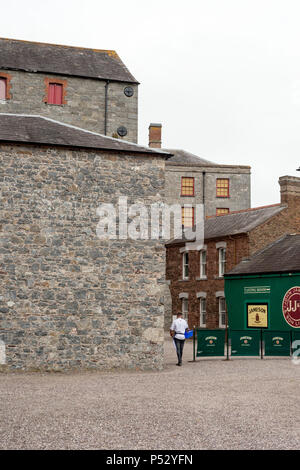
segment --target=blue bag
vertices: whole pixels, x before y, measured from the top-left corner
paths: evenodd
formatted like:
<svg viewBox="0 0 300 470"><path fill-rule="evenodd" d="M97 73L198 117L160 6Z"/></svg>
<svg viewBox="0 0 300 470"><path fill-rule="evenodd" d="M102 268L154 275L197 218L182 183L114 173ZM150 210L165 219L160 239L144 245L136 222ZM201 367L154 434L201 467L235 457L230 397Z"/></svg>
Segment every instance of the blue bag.
<svg viewBox="0 0 300 470"><path fill-rule="evenodd" d="M187 339L193 337L193 330L188 330L190 331L186 331L185 334L185 338Z"/></svg>

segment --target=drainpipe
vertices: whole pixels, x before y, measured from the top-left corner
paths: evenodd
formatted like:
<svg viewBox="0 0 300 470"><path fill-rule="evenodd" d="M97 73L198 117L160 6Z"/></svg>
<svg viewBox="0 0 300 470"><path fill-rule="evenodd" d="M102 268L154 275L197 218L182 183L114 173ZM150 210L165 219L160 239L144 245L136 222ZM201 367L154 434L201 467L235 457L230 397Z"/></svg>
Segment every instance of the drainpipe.
<svg viewBox="0 0 300 470"><path fill-rule="evenodd" d="M206 172L204 170L202 173L202 184L203 188L202 195L203 211L204 219L205 217L205 212L206 214L205 207L205 201L206 203L205 198L205 176Z"/></svg>
<svg viewBox="0 0 300 470"><path fill-rule="evenodd" d="M105 86L105 108L104 125L104 135L107 135L107 124L108 106L108 86L110 82L107 79Z"/></svg>

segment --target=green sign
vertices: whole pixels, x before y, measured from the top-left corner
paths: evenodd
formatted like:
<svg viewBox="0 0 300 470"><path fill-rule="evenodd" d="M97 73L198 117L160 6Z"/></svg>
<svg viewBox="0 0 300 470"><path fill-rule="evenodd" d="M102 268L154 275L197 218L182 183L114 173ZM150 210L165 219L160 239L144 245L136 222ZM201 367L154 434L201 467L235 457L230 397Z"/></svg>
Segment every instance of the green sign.
<svg viewBox="0 0 300 470"><path fill-rule="evenodd" d="M225 352L225 329L219 330L205 330L197 329L197 356L224 356Z"/></svg>
<svg viewBox="0 0 300 470"><path fill-rule="evenodd" d="M231 346L231 356L260 356L260 331L258 330L253 331L245 330L230 330Z"/></svg>
<svg viewBox="0 0 300 470"><path fill-rule="evenodd" d="M244 287L244 294L269 294L271 290L270 286L255 286L251 287Z"/></svg>
<svg viewBox="0 0 300 470"><path fill-rule="evenodd" d="M290 332L285 331L263 331L263 339L265 343L265 356L290 356L290 338L291 340Z"/></svg>

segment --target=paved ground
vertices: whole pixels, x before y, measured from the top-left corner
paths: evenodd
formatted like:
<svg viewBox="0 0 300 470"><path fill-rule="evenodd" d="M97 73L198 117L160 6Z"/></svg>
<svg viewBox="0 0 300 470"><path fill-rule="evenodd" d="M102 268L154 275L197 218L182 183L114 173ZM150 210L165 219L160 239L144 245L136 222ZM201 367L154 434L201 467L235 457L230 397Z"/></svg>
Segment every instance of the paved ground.
<svg viewBox="0 0 300 470"><path fill-rule="evenodd" d="M166 339L165 356L165 370L159 373L149 372L54 374L0 374L0 449L196 449L299 449L300 430L299 417L299 399L300 365L294 365L290 359L235 359L228 362L218 359L203 359L195 363L188 362L192 357L191 343L185 346L183 368L176 367L175 353L171 341Z"/></svg>

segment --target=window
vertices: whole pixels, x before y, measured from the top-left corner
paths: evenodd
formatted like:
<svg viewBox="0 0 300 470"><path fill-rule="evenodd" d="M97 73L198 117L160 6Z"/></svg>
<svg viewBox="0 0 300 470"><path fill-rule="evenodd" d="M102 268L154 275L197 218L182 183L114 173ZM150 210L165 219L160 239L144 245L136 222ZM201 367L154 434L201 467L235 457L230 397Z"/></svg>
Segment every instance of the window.
<svg viewBox="0 0 300 470"><path fill-rule="evenodd" d="M229 212L229 208L217 208L216 210L216 214L217 216L222 215L228 214Z"/></svg>
<svg viewBox="0 0 300 470"><path fill-rule="evenodd" d="M187 322L188 318L188 299L184 298L182 298L182 313L183 317Z"/></svg>
<svg viewBox="0 0 300 470"><path fill-rule="evenodd" d="M48 104L57 105L62 105L67 104L66 100L66 96L67 80L63 80L56 78L46 78L44 79L45 85L45 93L44 102Z"/></svg>
<svg viewBox="0 0 300 470"><path fill-rule="evenodd" d="M188 279L189 275L189 257L188 253L184 253L183 256L183 279Z"/></svg>
<svg viewBox="0 0 300 470"><path fill-rule="evenodd" d="M221 197L225 198L229 197L229 179L222 179L218 178L216 181L216 197Z"/></svg>
<svg viewBox="0 0 300 470"><path fill-rule="evenodd" d="M48 92L48 98L47 103L50 104L62 105L63 103L63 85L61 84L53 83L49 83Z"/></svg>
<svg viewBox="0 0 300 470"><path fill-rule="evenodd" d="M181 180L181 196L194 196L194 178L192 177L182 177Z"/></svg>
<svg viewBox="0 0 300 470"><path fill-rule="evenodd" d="M182 225L185 227L193 227L194 225L194 208L192 207L182 207Z"/></svg>
<svg viewBox="0 0 300 470"><path fill-rule="evenodd" d="M0 77L0 100L6 100L7 92L7 82L6 78Z"/></svg>
<svg viewBox="0 0 300 470"><path fill-rule="evenodd" d="M221 328L225 328L226 326L226 307L225 298L223 297L219 297L219 327Z"/></svg>
<svg viewBox="0 0 300 470"><path fill-rule="evenodd" d="M220 248L218 249L219 255L219 277L223 277L225 272L226 256L226 248Z"/></svg>
<svg viewBox="0 0 300 470"><path fill-rule="evenodd" d="M206 327L206 298L202 297L200 299L200 327Z"/></svg>
<svg viewBox="0 0 300 470"><path fill-rule="evenodd" d="M206 258L207 260L206 250L202 250L201 252L200 250L200 278L206 278Z"/></svg>

